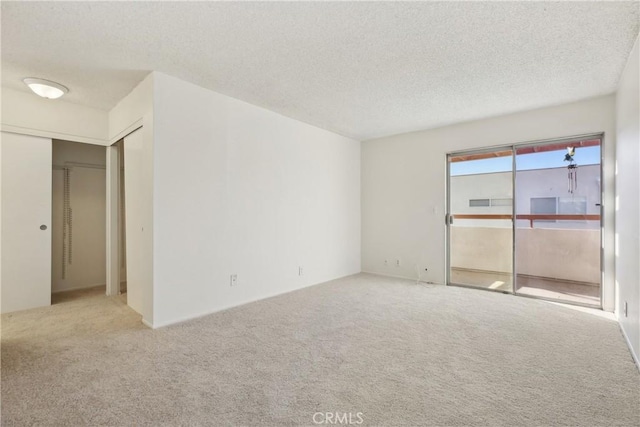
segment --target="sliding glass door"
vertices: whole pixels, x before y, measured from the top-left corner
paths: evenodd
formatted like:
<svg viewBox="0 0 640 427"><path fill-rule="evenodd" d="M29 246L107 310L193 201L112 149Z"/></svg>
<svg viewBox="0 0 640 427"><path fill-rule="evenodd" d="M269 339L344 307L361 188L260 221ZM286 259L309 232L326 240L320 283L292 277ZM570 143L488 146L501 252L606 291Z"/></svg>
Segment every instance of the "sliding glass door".
<svg viewBox="0 0 640 427"><path fill-rule="evenodd" d="M448 156L449 182L449 228L449 283L466 286L470 286L505 292L513 292L513 225L512 221L513 207L513 154L511 148L504 150L466 153Z"/></svg>
<svg viewBox="0 0 640 427"><path fill-rule="evenodd" d="M467 286L595 307L601 307L601 200L602 196L601 173L601 136L510 146L492 150L461 152L448 154L448 284Z"/></svg>
<svg viewBox="0 0 640 427"><path fill-rule="evenodd" d="M515 292L519 294L599 307L601 291L601 141L598 137L569 141L564 141L516 147L516 185L515 189L517 222L515 231L517 276Z"/></svg>

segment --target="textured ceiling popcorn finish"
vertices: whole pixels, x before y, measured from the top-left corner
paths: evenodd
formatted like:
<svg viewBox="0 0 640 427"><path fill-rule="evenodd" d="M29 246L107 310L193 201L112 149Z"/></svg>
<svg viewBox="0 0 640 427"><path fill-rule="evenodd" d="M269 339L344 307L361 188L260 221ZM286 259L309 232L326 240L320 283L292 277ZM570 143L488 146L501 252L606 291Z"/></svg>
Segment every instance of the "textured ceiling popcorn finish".
<svg viewBox="0 0 640 427"><path fill-rule="evenodd" d="M66 101L109 110L152 70L157 70L302 121L360 140L574 101L613 92L639 29L639 2L426 2L422 3L378 2L144 2L2 2L2 86L28 91L20 79L32 75L60 82L70 88Z"/></svg>

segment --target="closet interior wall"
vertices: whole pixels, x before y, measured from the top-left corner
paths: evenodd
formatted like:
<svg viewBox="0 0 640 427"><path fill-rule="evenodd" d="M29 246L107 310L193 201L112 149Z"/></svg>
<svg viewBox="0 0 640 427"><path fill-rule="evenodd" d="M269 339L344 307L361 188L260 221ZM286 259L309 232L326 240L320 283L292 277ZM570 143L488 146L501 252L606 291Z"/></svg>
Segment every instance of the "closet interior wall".
<svg viewBox="0 0 640 427"><path fill-rule="evenodd" d="M53 140L52 205L52 293L104 285L106 281L106 220L105 216L106 208L106 152L103 146L57 140Z"/></svg>

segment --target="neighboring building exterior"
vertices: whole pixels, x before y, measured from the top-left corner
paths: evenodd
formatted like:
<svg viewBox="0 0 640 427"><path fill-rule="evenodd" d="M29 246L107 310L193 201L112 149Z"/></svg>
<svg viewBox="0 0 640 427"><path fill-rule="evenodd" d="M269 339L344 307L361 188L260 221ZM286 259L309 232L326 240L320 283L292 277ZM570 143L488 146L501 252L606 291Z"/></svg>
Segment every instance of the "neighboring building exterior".
<svg viewBox="0 0 640 427"><path fill-rule="evenodd" d="M521 214L600 214L601 190L600 165L578 166L577 179L577 186L573 194L568 191L567 167L518 171L516 175L516 213ZM450 214L512 214L512 189L513 181L511 171L479 174L452 176L450 180ZM600 229L600 221L534 221L534 228L591 229ZM510 220L457 220L456 225L508 228L512 226ZM517 228L529 228L531 224L528 220L518 220Z"/></svg>

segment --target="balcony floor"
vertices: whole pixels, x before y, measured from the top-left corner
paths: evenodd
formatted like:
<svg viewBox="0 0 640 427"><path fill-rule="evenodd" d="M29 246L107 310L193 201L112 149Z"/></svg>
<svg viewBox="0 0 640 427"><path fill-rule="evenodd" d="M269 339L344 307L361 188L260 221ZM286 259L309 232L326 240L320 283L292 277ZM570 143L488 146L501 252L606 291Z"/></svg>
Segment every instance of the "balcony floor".
<svg viewBox="0 0 640 427"><path fill-rule="evenodd" d="M594 284L573 282L530 276L518 275L517 283L518 287L517 294L539 297L564 302L583 304L600 308L600 284ZM512 290L512 278L509 274L452 268L451 273L451 283L509 292Z"/></svg>

